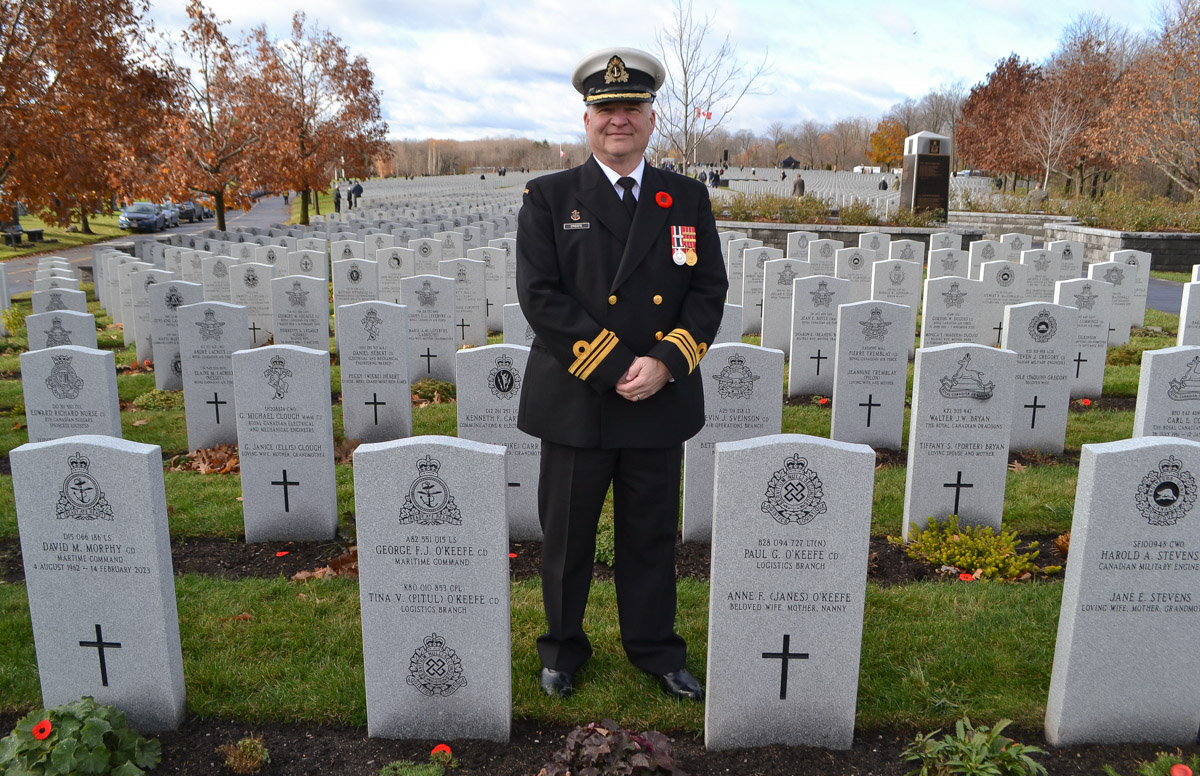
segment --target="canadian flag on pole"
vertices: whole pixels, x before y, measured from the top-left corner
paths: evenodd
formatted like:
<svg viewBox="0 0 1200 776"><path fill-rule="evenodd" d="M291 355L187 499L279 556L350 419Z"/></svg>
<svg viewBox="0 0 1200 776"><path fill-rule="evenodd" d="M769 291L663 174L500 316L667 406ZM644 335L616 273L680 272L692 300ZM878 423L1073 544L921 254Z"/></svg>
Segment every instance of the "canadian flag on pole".
<svg viewBox="0 0 1200 776"><path fill-rule="evenodd" d="M696 118L702 118L707 120L711 120L712 116L711 111L705 111L700 108L696 108Z"/></svg>
<svg viewBox="0 0 1200 776"><path fill-rule="evenodd" d="M565 155L564 151L560 148L560 158L563 158Z"/></svg>

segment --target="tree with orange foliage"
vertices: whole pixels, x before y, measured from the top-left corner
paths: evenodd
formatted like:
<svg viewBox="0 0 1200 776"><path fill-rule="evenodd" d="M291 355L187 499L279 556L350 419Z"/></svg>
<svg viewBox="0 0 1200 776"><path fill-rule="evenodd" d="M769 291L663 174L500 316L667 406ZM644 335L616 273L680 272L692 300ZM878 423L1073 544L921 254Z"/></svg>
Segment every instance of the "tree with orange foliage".
<svg viewBox="0 0 1200 776"><path fill-rule="evenodd" d="M885 118L879 122L874 132L870 134L867 156L868 161L872 164L887 169L898 167L903 161L903 146L906 135L903 127L895 118Z"/></svg>
<svg viewBox="0 0 1200 776"><path fill-rule="evenodd" d="M1200 0L1178 0L1174 14L1167 19L1157 40L1120 79L1106 113L1106 119L1109 126L1106 148L1124 162L1147 161L1195 199L1200 191L1200 41Z"/></svg>
<svg viewBox="0 0 1200 776"><path fill-rule="evenodd" d="M1037 167L1019 140L1019 125L1026 114L1029 96L1042 80L1041 69L1013 54L999 62L986 81L973 87L963 106L956 134L959 156L972 167L999 173L1029 174L1036 171Z"/></svg>
<svg viewBox="0 0 1200 776"><path fill-rule="evenodd" d="M138 159L145 157L153 123L171 94L168 81L143 58L142 16L148 7L144 0L0 0L0 213L12 212L18 200L48 221L66 225L75 217L81 220L86 232L88 213L111 210L114 193L137 184Z"/></svg>
<svg viewBox="0 0 1200 776"><path fill-rule="evenodd" d="M381 119L380 94L374 87L374 76L364 56L352 56L339 39L327 30L306 26L304 12L294 13L290 39L273 41L262 26L252 33L257 71L263 87L264 103L274 118L262 151L272 161L267 180L273 188L297 190L301 197L301 224L309 223L310 191L325 189L334 168L357 177L370 174L376 157L386 157L390 150L386 142L387 124Z"/></svg>
<svg viewBox="0 0 1200 776"><path fill-rule="evenodd" d="M180 48L194 66L189 67L173 57L169 67L180 90L179 108L163 117L156 156L161 172L177 199L192 199L195 192L209 195L214 203L218 229L225 230L225 211L229 208L249 209L255 200L248 194L265 175L264 166L269 161L259 152L271 121L256 81L249 72L245 48L231 42L221 28L226 25L198 0L190 0L186 11L191 22L181 34Z"/></svg>

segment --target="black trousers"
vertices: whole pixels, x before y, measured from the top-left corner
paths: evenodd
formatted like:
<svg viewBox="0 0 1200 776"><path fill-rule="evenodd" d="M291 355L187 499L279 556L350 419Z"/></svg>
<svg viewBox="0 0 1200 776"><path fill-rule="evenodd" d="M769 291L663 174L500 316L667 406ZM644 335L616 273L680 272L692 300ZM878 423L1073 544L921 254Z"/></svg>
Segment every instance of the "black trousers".
<svg viewBox="0 0 1200 776"><path fill-rule="evenodd" d="M686 643L674 630L676 599L674 550L679 512L682 445L653 449L616 449L578 448L542 441L538 513L544 534L542 580L548 631L536 641L542 666L574 673L593 654L582 625L592 578L597 525L609 484L613 483L615 535L615 579L623 647L631 663L652 674L663 674L685 667Z"/></svg>

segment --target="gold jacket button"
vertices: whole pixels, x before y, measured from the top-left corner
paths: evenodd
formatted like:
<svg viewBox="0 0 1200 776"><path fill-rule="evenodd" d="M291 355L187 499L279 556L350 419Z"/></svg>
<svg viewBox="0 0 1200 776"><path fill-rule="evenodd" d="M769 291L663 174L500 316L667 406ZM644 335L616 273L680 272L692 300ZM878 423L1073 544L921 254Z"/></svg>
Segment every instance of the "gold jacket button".
<svg viewBox="0 0 1200 776"><path fill-rule="evenodd" d="M656 331L655 336L656 340L662 340L665 334L661 331Z"/></svg>
<svg viewBox="0 0 1200 776"><path fill-rule="evenodd" d="M661 295L655 295L653 298L653 303L656 305L661 305L663 298Z"/></svg>
<svg viewBox="0 0 1200 776"><path fill-rule="evenodd" d="M617 296L615 295L611 295L608 299L608 303L611 305L615 305L617 302Z"/></svg>

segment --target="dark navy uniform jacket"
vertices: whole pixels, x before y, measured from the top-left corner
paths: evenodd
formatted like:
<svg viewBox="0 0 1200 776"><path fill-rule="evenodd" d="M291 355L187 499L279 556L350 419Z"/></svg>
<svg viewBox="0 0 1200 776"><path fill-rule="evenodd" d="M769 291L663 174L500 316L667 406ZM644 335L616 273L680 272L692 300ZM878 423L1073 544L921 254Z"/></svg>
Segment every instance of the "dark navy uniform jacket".
<svg viewBox="0 0 1200 776"><path fill-rule="evenodd" d="M616 191L593 157L579 167L530 180L519 216L516 247L518 296L524 314L534 333L521 400L518 428L534 436L574 447L668 447L682 442L697 433L704 424L703 391L698 365L719 328L728 282L706 186L687 177L645 166L636 212L632 224ZM652 397L636 402L624 399L613 389L636 357L644 355L662 360L674 379Z"/></svg>

